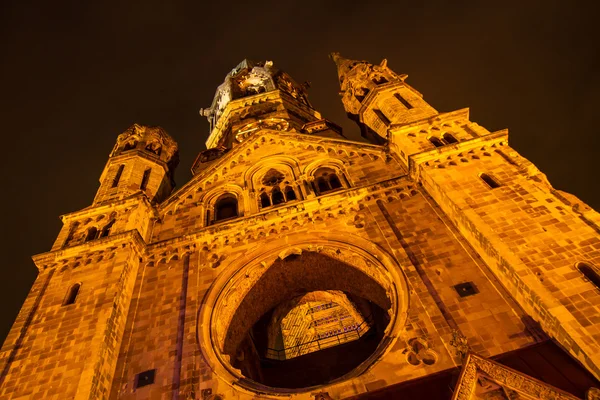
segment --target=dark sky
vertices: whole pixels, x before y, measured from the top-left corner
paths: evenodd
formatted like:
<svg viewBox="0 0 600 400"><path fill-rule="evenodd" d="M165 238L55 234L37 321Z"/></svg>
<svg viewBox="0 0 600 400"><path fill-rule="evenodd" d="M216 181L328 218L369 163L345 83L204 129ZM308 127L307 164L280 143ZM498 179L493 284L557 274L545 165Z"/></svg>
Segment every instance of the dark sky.
<svg viewBox="0 0 600 400"><path fill-rule="evenodd" d="M600 209L599 167L600 141L593 115L600 106L598 11L580 2L550 1L482 1L470 3L459 1L381 1L377 2L319 1L165 1L82 1L73 3L23 0L3 1L0 7L0 67L1 119L4 142L2 154L2 260L0 264L0 342L3 341L38 272L29 257L49 250L61 226L58 216L89 206L98 187L98 179L117 136L133 123L163 126L179 144L181 161L175 177L179 187L190 178L189 168L196 154L203 149L209 126L197 110L210 105L215 89L241 59L271 60L300 82L311 81L310 100L324 116L341 125L349 138L358 139L358 130L345 116L338 93L336 71L327 53L337 50L347 57L378 62L385 57L393 71L409 74L408 80L439 112L471 107L471 119L492 130L510 128L510 144L545 172L555 187L575 194L594 208Z"/></svg>

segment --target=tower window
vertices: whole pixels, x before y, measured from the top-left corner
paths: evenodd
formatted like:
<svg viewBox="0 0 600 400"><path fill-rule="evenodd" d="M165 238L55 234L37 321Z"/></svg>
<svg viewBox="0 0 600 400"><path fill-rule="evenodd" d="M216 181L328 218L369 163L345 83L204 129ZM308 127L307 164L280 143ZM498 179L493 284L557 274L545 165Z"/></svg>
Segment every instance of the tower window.
<svg viewBox="0 0 600 400"><path fill-rule="evenodd" d="M317 170L314 174L316 185L315 189L319 195L333 190L339 189L344 187L340 178L337 173L333 169L324 167Z"/></svg>
<svg viewBox="0 0 600 400"><path fill-rule="evenodd" d="M99 237L101 238L109 236L110 232L111 229L115 222L115 220L111 220L102 230L100 233Z"/></svg>
<svg viewBox="0 0 600 400"><path fill-rule="evenodd" d="M454 286L455 291L456 290L460 297L465 297L473 295L479 293L474 283L472 282L463 282L465 283L458 284Z"/></svg>
<svg viewBox="0 0 600 400"><path fill-rule="evenodd" d="M395 92L394 96L396 99L408 109L412 109L413 107L410 103L399 94Z"/></svg>
<svg viewBox="0 0 600 400"><path fill-rule="evenodd" d="M134 381L134 388L136 389L149 385L153 384L155 381L155 374L156 370L152 368L152 370L145 371L137 374Z"/></svg>
<svg viewBox="0 0 600 400"><path fill-rule="evenodd" d="M588 264L581 262L577 264L577 268L582 274L585 278L587 280L594 284L596 287L600 289L600 276L596 270L595 268Z"/></svg>
<svg viewBox="0 0 600 400"><path fill-rule="evenodd" d="M135 149L137 146L137 141L130 141L125 144L123 151L127 151L133 149Z"/></svg>
<svg viewBox="0 0 600 400"><path fill-rule="evenodd" d="M455 137L451 134L446 132L446 133L443 134L443 138L446 143L451 144L453 144L458 143L458 142Z"/></svg>
<svg viewBox="0 0 600 400"><path fill-rule="evenodd" d="M391 124L391 122L385 115L381 110L377 109L373 109L374 112L377 116L386 126Z"/></svg>
<svg viewBox="0 0 600 400"><path fill-rule="evenodd" d="M117 187L124 169L124 165L120 165L114 178L112 184L112 188Z"/></svg>
<svg viewBox="0 0 600 400"><path fill-rule="evenodd" d="M489 175L485 173L482 173L478 176L492 189L494 189L500 187L500 184L493 178Z"/></svg>
<svg viewBox="0 0 600 400"><path fill-rule="evenodd" d="M145 147L146 150L151 152L158 156L160 156L162 149L159 143L155 142L152 142Z"/></svg>
<svg viewBox="0 0 600 400"><path fill-rule="evenodd" d="M435 148L444 146L444 143L438 138L434 136L432 136L427 139L436 147Z"/></svg>
<svg viewBox="0 0 600 400"><path fill-rule="evenodd" d="M86 239L85 237L85 242L87 242L96 239L98 231L96 227L90 227L87 232Z"/></svg>
<svg viewBox="0 0 600 400"><path fill-rule="evenodd" d="M79 226L79 222L74 222L71 226L69 232L65 241L65 246L70 244L73 240L76 232Z"/></svg>
<svg viewBox="0 0 600 400"><path fill-rule="evenodd" d="M78 283L76 283L70 287L64 300L62 305L64 306L72 304L74 304L78 295L80 288L81 285Z"/></svg>
<svg viewBox="0 0 600 400"><path fill-rule="evenodd" d="M220 221L239 216L238 215L238 203L237 199L234 195L230 194L225 194L218 199L215 205L215 221Z"/></svg>
<svg viewBox="0 0 600 400"><path fill-rule="evenodd" d="M144 172L140 186L140 188L142 191L146 190L150 175L151 171L151 169L146 169Z"/></svg>

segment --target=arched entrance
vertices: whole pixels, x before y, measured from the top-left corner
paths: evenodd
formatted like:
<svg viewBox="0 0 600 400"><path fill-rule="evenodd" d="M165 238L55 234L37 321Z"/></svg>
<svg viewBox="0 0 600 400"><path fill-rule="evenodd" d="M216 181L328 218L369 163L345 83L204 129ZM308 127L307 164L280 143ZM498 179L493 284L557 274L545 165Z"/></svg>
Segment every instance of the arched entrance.
<svg viewBox="0 0 600 400"><path fill-rule="evenodd" d="M358 376L386 351L391 340L404 324L408 305L408 294L404 277L394 259L374 244L359 238L344 237L344 242L330 234L322 234L320 239L281 246L281 242L273 243L259 253L253 253L228 265L213 285L199 314L198 338L200 346L211 366L218 376L231 383L235 382L249 389L279 393L292 391L297 392ZM295 317L310 335L286 332L300 341L299 345L310 344L324 347L290 357L292 351L280 342L279 349L272 346L278 329L290 329L280 324L294 309ZM327 295L340 312L328 315L325 310L315 318L298 316L298 304L302 305L313 297L311 308L318 304L325 307ZM338 328L311 329L333 321L339 324ZM326 344L324 340L332 337L338 341L337 345ZM344 317L360 322L345 324ZM347 340L350 335L356 335L355 340ZM279 356L273 356L274 349Z"/></svg>

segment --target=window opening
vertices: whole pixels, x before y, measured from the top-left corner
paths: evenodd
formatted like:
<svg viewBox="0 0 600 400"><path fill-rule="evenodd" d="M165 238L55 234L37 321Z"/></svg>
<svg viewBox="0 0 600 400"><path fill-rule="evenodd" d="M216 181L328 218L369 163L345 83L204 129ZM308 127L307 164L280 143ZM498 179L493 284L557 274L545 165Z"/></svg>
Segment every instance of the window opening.
<svg viewBox="0 0 600 400"><path fill-rule="evenodd" d="M465 297L473 295L479 293L474 283L472 282L463 282L465 283L458 284L454 286L455 291L456 290L460 297Z"/></svg>
<svg viewBox="0 0 600 400"><path fill-rule="evenodd" d="M593 267L585 263L578 263L577 268L583 275L584 277L592 283L598 288L600 289L600 276Z"/></svg>
<svg viewBox="0 0 600 400"><path fill-rule="evenodd" d="M268 207L272 204L271 203L270 199L267 193L263 192L260 196L261 206L263 208Z"/></svg>
<svg viewBox="0 0 600 400"><path fill-rule="evenodd" d="M115 220L111 220L102 230L99 236L101 238L109 236L110 232L111 229L115 222Z"/></svg>
<svg viewBox="0 0 600 400"><path fill-rule="evenodd" d="M96 239L97 235L97 231L98 231L96 227L92 227L88 229L85 241L86 242Z"/></svg>
<svg viewBox="0 0 600 400"><path fill-rule="evenodd" d="M500 187L500 184L494 179L489 175L485 173L481 173L483 174L480 174L480 178L492 189Z"/></svg>
<svg viewBox="0 0 600 400"><path fill-rule="evenodd" d="M78 283L73 284L68 291L64 301L63 302L63 306L74 304L78 295L79 291L81 285Z"/></svg>
<svg viewBox="0 0 600 400"><path fill-rule="evenodd" d="M289 201L296 200L297 198L295 192L292 187L289 186L285 188L285 192L286 200Z"/></svg>
<svg viewBox="0 0 600 400"><path fill-rule="evenodd" d="M124 169L124 165L120 165L114 179L113 178L112 187L114 187L112 188L117 187Z"/></svg>
<svg viewBox="0 0 600 400"><path fill-rule="evenodd" d="M79 225L79 222L74 222L71 227L65 241L65 245L68 245L74 238L75 232L76 232Z"/></svg>
<svg viewBox="0 0 600 400"><path fill-rule="evenodd" d="M443 138L448 144L453 144L458 143L458 141L452 134L448 133L444 133Z"/></svg>
<svg viewBox="0 0 600 400"><path fill-rule="evenodd" d="M377 109L373 109L374 112L382 122L386 125L390 125L391 123L391 122L385 115L381 110Z"/></svg>
<svg viewBox="0 0 600 400"><path fill-rule="evenodd" d="M124 147L124 151L127 151L136 148L137 144L137 141L129 141L131 142L127 142Z"/></svg>
<svg viewBox="0 0 600 400"><path fill-rule="evenodd" d="M399 94L395 92L394 97L408 109L412 109L413 107L410 103Z"/></svg>
<svg viewBox="0 0 600 400"><path fill-rule="evenodd" d="M372 79L372 81L377 85L379 85L390 82L384 77L382 76L377 76Z"/></svg>
<svg viewBox="0 0 600 400"><path fill-rule="evenodd" d="M275 205L281 204L285 202L285 199L283 194L278 187L274 187L272 191L272 204Z"/></svg>
<svg viewBox="0 0 600 400"><path fill-rule="evenodd" d="M153 153L158 156L160 156L162 149L159 143L154 142L149 144L144 148L147 150Z"/></svg>
<svg viewBox="0 0 600 400"><path fill-rule="evenodd" d="M142 191L146 190L150 175L151 171L151 169L146 169L144 172L140 186L140 188Z"/></svg>
<svg viewBox="0 0 600 400"><path fill-rule="evenodd" d="M321 177L317 179L317 184L319 192L322 193L329 191L331 189L328 183L325 179L324 177Z"/></svg>
<svg viewBox="0 0 600 400"><path fill-rule="evenodd" d="M135 378L134 384L134 388L138 389L139 388L149 385L153 384L155 380L155 374L156 370L152 368L152 370L145 371L137 374Z"/></svg>
<svg viewBox="0 0 600 400"><path fill-rule="evenodd" d="M333 174L329 175L329 183L332 190L335 189L341 188L342 186L342 185L339 179L336 174Z"/></svg>
<svg viewBox="0 0 600 400"><path fill-rule="evenodd" d="M440 147L444 146L444 143L438 138L434 136L430 137L427 139L436 147Z"/></svg>
<svg viewBox="0 0 600 400"><path fill-rule="evenodd" d="M234 196L229 194L225 195L218 200L215 205L215 221L219 221L239 216L238 215L238 205L237 198Z"/></svg>

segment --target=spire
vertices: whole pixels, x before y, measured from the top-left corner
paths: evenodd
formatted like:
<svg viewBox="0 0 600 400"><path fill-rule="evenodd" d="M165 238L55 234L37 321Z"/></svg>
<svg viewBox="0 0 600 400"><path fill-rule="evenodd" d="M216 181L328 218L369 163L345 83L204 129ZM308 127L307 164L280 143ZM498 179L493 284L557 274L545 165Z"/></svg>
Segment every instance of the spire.
<svg viewBox="0 0 600 400"><path fill-rule="evenodd" d="M335 63L337 67L338 74L340 85L344 80L349 71L357 64L362 62L359 61L347 59L341 56L339 52L332 52L329 56Z"/></svg>

